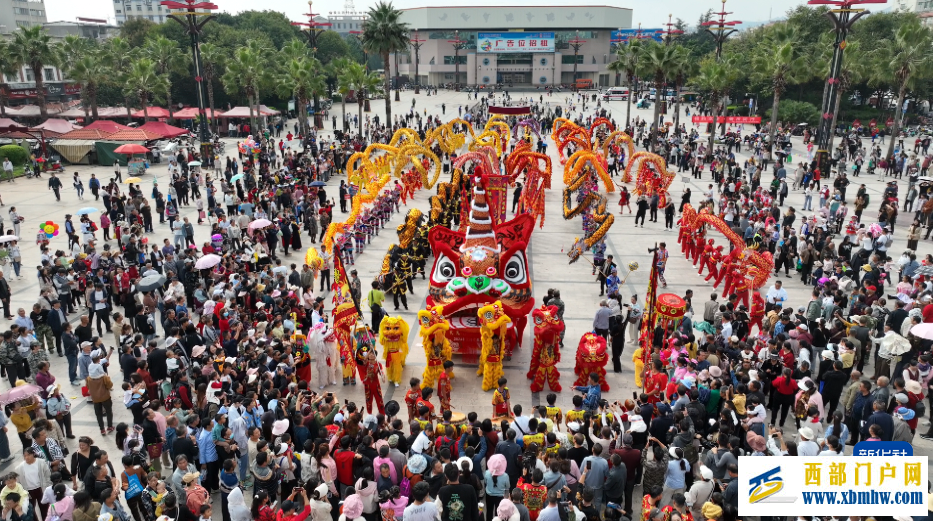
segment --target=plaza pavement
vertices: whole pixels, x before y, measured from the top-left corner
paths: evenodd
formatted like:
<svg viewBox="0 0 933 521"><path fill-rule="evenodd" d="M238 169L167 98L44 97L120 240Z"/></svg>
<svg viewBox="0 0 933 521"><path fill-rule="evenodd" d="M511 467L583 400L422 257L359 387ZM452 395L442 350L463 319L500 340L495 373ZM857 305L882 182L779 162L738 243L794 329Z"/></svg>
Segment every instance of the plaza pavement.
<svg viewBox="0 0 933 521"><path fill-rule="evenodd" d="M555 146L548 146L554 166L552 189L547 193L545 226L534 231L528 255L536 305L549 288L560 288L566 307L566 349L558 366L564 391L559 394L558 405L566 410L571 407L574 358L579 337L592 329L592 321L599 304L599 288L588 262L581 260L571 266L565 253L576 237L582 236L582 221L562 219L562 173ZM5 213L12 205L26 219L22 226L23 279L15 279L10 264L3 269L14 293L11 304L14 315L20 306L29 310L39 294L35 271L40 253L34 239L39 223L51 220L63 225L65 214L86 206L104 206L86 191L84 200L79 200L70 185L71 172L78 171L86 184L92 172L104 182L113 172L106 166L73 166L60 175L65 186L60 203L47 188L47 179L18 179L13 183L0 183ZM637 262L640 268L629 276L622 291L625 301L633 292L643 298L652 258L647 249L664 240L672 254L666 272L668 292L683 296L687 289L694 289L694 307L702 313L702 307L713 289L680 254L676 241L677 233L664 231L663 215L657 223L647 222L644 228L633 228L634 214L618 215L618 193L608 195L617 220L607 235L607 253L613 255L623 277L630 262ZM409 299L409 310L393 311L390 297L385 306L392 315L401 315L412 327L409 339L411 347L400 388L387 387L384 399L402 402L402 418L406 416L403 399L409 377L420 377L426 363L416 325L416 312L424 307L427 282L417 279ZM384 253L396 240L395 230L409 208L428 209L429 190L422 190L393 219L350 268L357 268L365 291L380 268ZM101 441L92 405L67 380L67 360L51 355L52 372L72 403L74 434L91 436L99 447L114 449L113 437ZM474 365L455 368L452 402L455 411L477 411L481 418L491 416L491 394L482 392ZM514 403L526 405L542 403L547 392L532 394L525 376L532 350L532 324L528 325L522 347L504 367ZM465 94L441 90L438 96L417 95L416 111L440 116L443 122L457 116L457 107L477 103ZM627 345L623 354L623 373L614 375L609 367L608 381L613 390L603 395L612 400L622 400L635 390L631 354L635 347ZM872 222L885 185L880 176L861 175L849 190L851 204L859 181L866 183L874 203L864 214L866 222ZM701 181L678 177L671 187L671 195L678 204L683 190L690 187L694 204L711 181L708 168ZM115 355L110 373L115 383L113 394L115 422L131 422L131 415L122 405L121 376ZM809 300L811 288L801 285L799 278L784 279L791 306L803 305ZM143 177L143 193L150 194L153 178L166 188L169 178L165 163L153 166ZM895 229L894 257L906 248L905 232L910 220L903 216ZM363 403L362 385L351 387L328 387L340 397ZM618 100L609 104L611 118L624 127L626 103ZM393 106L393 114L411 111L412 91L405 91ZM158 242L172 235L167 224L156 224L149 240ZM802 209L803 192L793 190L784 205ZM195 240L198 245L209 239L209 227L195 225ZM917 436L914 441L918 454L929 454L933 445ZM544 98L546 103L566 106L569 92ZM282 264L301 264L305 252L290 252ZM68 240L63 232L50 242L52 250L65 248ZM9 436L12 453L20 455L20 444L10 425ZM196 209L193 205L180 208L182 216L196 222ZM921 240L918 257L933 253L933 243ZM328 197L335 197L341 175L327 183ZM371 115L384 115L383 100L373 102ZM651 111L637 109L632 105L632 117L651 118ZM805 157L799 138L794 138L794 157ZM226 140L227 155L235 154L235 140ZM325 120L324 140L331 136L330 121ZM0 468L0 472L18 464L19 457ZM792 421L785 425L788 440L794 430ZM105 331L104 342L112 348L113 337ZM537 100L540 93L513 93L513 97L532 95ZM314 246L306 235L302 237L304 248ZM81 313L70 315L69 319L76 323ZM336 210L335 223L345 215ZM918 432L925 432L927 425L921 422ZM332 113L340 114L340 105L335 105ZM356 115L356 107L350 105L348 112ZM746 156L746 152L738 154L740 164ZM446 104L446 114L442 115L442 104ZM770 279L762 293L774 282ZM745 134L754 129L746 126Z"/></svg>

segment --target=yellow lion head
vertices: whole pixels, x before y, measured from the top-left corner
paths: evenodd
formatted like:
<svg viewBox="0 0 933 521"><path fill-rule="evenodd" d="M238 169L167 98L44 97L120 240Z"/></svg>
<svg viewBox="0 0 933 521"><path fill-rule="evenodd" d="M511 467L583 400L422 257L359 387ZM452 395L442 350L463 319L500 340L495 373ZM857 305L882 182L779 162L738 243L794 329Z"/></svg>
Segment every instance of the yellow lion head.
<svg viewBox="0 0 933 521"><path fill-rule="evenodd" d="M478 318L482 327L494 330L503 327L512 321L506 314L504 307L501 302L497 300L492 304L478 308Z"/></svg>
<svg viewBox="0 0 933 521"><path fill-rule="evenodd" d="M436 332L447 332L450 328L450 324L443 314L443 306L439 305L418 311L418 318L421 329L421 335L425 337L432 335Z"/></svg>
<svg viewBox="0 0 933 521"><path fill-rule="evenodd" d="M386 345L392 343L407 342L409 331L409 324L400 316L395 317L387 317L383 319L380 325L379 340L382 345Z"/></svg>

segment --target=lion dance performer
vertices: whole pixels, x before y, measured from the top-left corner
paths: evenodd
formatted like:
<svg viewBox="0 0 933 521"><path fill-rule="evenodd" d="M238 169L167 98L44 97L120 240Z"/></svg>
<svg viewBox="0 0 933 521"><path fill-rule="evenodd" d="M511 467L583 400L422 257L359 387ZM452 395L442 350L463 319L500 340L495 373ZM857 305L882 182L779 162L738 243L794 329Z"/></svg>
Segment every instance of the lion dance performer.
<svg viewBox="0 0 933 521"><path fill-rule="evenodd" d="M560 335L565 326L558 316L558 308L554 306L544 306L534 310L532 314L534 325L534 347L532 357L532 370L528 375L534 379L531 385L531 392L539 392L544 389L545 380L552 391L560 392L559 373L556 366L560 359L559 345L560 341Z"/></svg>
<svg viewBox="0 0 933 521"><path fill-rule="evenodd" d="M401 382L402 372L409 349L407 341L409 330L409 324L400 316L395 317L387 317L382 320L380 325L379 338L380 343L383 347L383 357L385 361L387 379L397 387Z"/></svg>
<svg viewBox="0 0 933 521"><path fill-rule="evenodd" d="M309 346L316 359L316 365L320 385L319 388L323 389L327 384L336 385L341 372L340 361L340 351L338 347L334 330L328 329L324 323L320 322L313 327L310 333L309 342Z"/></svg>
<svg viewBox="0 0 933 521"><path fill-rule="evenodd" d="M427 364L422 377L424 387L434 387L439 376L444 370L444 362L452 359L452 347L446 335L450 328L450 323L443 314L443 306L435 306L418 312L422 342L425 352ZM448 377L453 377L452 369L446 372Z"/></svg>
<svg viewBox="0 0 933 521"><path fill-rule="evenodd" d="M588 378L591 373L596 373L599 377L602 392L607 392L610 388L606 380L606 373L605 366L608 360L607 348L606 338L591 332L582 335L577 350L576 363L574 371L577 377L574 386L583 386L588 385Z"/></svg>
<svg viewBox="0 0 933 521"><path fill-rule="evenodd" d="M366 407L368 413L373 414L371 405L374 400L379 414L385 414L381 383L384 374L382 364L377 360L376 356L375 349L369 349L365 354L362 368L363 370L364 399Z"/></svg>
<svg viewBox="0 0 933 521"><path fill-rule="evenodd" d="M502 363L503 352L505 348L507 326L512 320L506 315L501 300L494 303L480 308L478 314L481 330L481 336L482 350L480 356L480 367L476 374L483 376L482 391L488 391L497 388L499 378L503 376Z"/></svg>

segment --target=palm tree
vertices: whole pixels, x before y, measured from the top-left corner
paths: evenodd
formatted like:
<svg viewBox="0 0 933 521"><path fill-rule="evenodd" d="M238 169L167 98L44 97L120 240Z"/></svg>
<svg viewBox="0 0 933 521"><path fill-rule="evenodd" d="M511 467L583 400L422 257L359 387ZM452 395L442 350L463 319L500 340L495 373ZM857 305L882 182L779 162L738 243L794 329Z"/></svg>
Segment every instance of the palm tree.
<svg viewBox="0 0 933 521"><path fill-rule="evenodd" d="M347 57L333 59L327 66L328 73L336 79L336 91L340 96L342 108L342 114L343 122L342 127L344 132L347 132L346 103L346 97L352 89L348 85L345 80L345 73L353 61Z"/></svg>
<svg viewBox="0 0 933 521"><path fill-rule="evenodd" d="M145 55L151 59L156 68L156 72L164 77L164 81L166 101L168 109L168 123L171 124L173 120L173 113L170 76L172 71L177 70L180 65L185 61L187 55L183 53L177 44L164 36L161 35L147 40L143 51Z"/></svg>
<svg viewBox="0 0 933 521"><path fill-rule="evenodd" d="M670 78L674 84L675 100L675 109L674 124L675 128L679 126L680 120L681 90L688 80L696 74L698 70L698 65L695 58L685 46L678 45L673 47L673 60L672 64L673 68Z"/></svg>
<svg viewBox="0 0 933 521"><path fill-rule="evenodd" d="M899 27L892 38L883 40L876 51L872 68L874 82L888 84L897 88L898 96L895 108L894 126L890 131L891 138L887 153L888 157L893 155L896 138L903 123L904 101L907 91L916 88L921 82L933 76L933 33L916 19L912 19Z"/></svg>
<svg viewBox="0 0 933 521"><path fill-rule="evenodd" d="M698 89L709 94L713 111L713 123L709 138L708 149L710 155L714 148L714 140L716 132L716 126L720 113L720 108L725 106L725 98L734 84L738 81L741 76L740 61L736 55L723 55L721 61L710 58L701 63L698 69L699 73L693 80Z"/></svg>
<svg viewBox="0 0 933 521"><path fill-rule="evenodd" d="M631 99L634 94L634 89L637 81L637 77L641 67L645 44L643 40L634 40L621 47L617 51L618 61L625 74L629 89L629 94L627 102L626 119L626 128L630 126Z"/></svg>
<svg viewBox="0 0 933 521"><path fill-rule="evenodd" d="M291 96L295 98L297 111L300 116L298 120L301 135L307 135L308 128L307 121L307 103L314 96L324 91L324 81L320 73L321 65L316 59L308 57L290 59L284 66L277 76L276 91L283 96Z"/></svg>
<svg viewBox="0 0 933 521"><path fill-rule="evenodd" d="M390 68L389 55L408 48L409 42L409 33L408 24L400 21L401 12L390 3L381 0L375 7L369 9L368 18L363 27L362 42L364 48L367 52L379 54L383 58L384 72L384 85L386 109L386 125L392 126L391 102L389 98L390 86L389 76ZM398 89L396 89L395 100L399 101L400 97Z"/></svg>
<svg viewBox="0 0 933 521"><path fill-rule="evenodd" d="M260 87L268 80L269 74L266 60L262 53L257 51L256 47L248 45L237 48L227 64L226 71L221 79L225 89L230 94L245 94L249 108L251 128L257 129L255 111L258 107L258 103Z"/></svg>
<svg viewBox="0 0 933 521"><path fill-rule="evenodd" d="M843 95L854 85L862 82L867 79L870 72L867 56L863 49L862 44L858 39L848 39L845 49L845 53L839 73L835 104L828 149L833 150L834 135ZM817 69L820 78L824 78L829 76L834 48L835 34L826 32L820 40L820 55L815 65L819 65ZM824 100L826 95L826 90L824 90ZM826 82L827 88L830 83Z"/></svg>
<svg viewBox="0 0 933 521"><path fill-rule="evenodd" d="M115 37L106 41L103 51L103 60L109 71L105 81L111 85L117 87L123 90L125 107L127 112L127 123L132 122L130 98L132 94L126 92L122 87L127 72L133 62L139 54L138 48L132 48L126 39L119 37Z"/></svg>
<svg viewBox="0 0 933 521"><path fill-rule="evenodd" d="M672 73L674 54L672 47L653 41L646 46L643 56L644 69L654 80L656 95L650 141L651 150L655 149L656 145L661 102L666 92L665 83Z"/></svg>
<svg viewBox="0 0 933 521"><path fill-rule="evenodd" d="M0 116L6 116L5 110L7 103L6 75L13 77L18 75L21 64L9 50L10 44L4 40L0 40Z"/></svg>
<svg viewBox="0 0 933 521"><path fill-rule="evenodd" d="M70 63L67 71L68 77L82 85L83 96L87 101L84 106L86 124L92 117L95 121L98 117L98 110L97 97L100 84L108 74L108 70L101 52L90 52Z"/></svg>
<svg viewBox="0 0 933 521"><path fill-rule="evenodd" d="M67 35L59 44L56 49L58 53L58 61L66 68L77 61L88 53L96 49L96 41L74 35Z"/></svg>
<svg viewBox="0 0 933 521"><path fill-rule="evenodd" d="M773 91L772 113L769 133L768 154L769 159L773 159L773 154L778 121L780 99L789 85L793 85L804 79L808 75L808 71L805 57L799 52L801 47L798 33L796 27L786 22L771 27L761 43L751 61L751 68L754 78L770 83Z"/></svg>
<svg viewBox="0 0 933 521"><path fill-rule="evenodd" d="M224 61L226 55L224 50L213 44L208 42L199 44L202 71L207 88L207 92L211 118L214 124L214 132L219 135L219 127L218 119L215 115L215 111L213 81Z"/></svg>
<svg viewBox="0 0 933 521"><path fill-rule="evenodd" d="M158 73L156 63L151 59L147 57L141 57L132 62L125 76L123 89L125 94L138 96L144 115L144 122L148 122L148 109L147 102L157 94L165 91L169 81L162 74Z"/></svg>
<svg viewBox="0 0 933 521"><path fill-rule="evenodd" d="M55 45L51 43L51 38L40 24L30 27L22 27L16 32L9 48L9 52L14 56L16 61L29 67L33 74L36 86L37 102L40 110L40 114L43 119L47 117L47 113L44 80L44 66L49 65L56 65L58 56Z"/></svg>
<svg viewBox="0 0 933 521"><path fill-rule="evenodd" d="M347 91L354 91L358 105L359 115L359 130L361 135L363 128L363 108L367 94L378 89L381 82L378 76L374 73L367 71L364 65L351 62L340 77L340 84L346 87Z"/></svg>

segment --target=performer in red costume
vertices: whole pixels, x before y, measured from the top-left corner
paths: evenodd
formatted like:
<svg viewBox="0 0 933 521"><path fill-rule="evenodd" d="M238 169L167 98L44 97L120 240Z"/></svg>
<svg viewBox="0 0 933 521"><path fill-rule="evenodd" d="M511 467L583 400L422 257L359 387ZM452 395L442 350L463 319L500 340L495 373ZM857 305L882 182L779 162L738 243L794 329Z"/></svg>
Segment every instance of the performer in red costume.
<svg viewBox="0 0 933 521"><path fill-rule="evenodd" d="M560 393L559 373L556 366L560 359L559 345L561 332L566 328L564 324L558 317L558 308L554 306L544 306L534 310L532 314L534 325L534 348L532 358L533 373L528 373L534 377L531 386L531 392L538 392L543 391L545 380L552 391Z"/></svg>
<svg viewBox="0 0 933 521"><path fill-rule="evenodd" d="M577 377L574 386L581 386L588 385L588 378L591 373L596 373L599 377L602 392L606 392L610 389L606 379L606 373L605 366L609 359L606 349L606 341L604 337L591 332L582 335L577 349L576 362L574 372Z"/></svg>
<svg viewBox="0 0 933 521"><path fill-rule="evenodd" d="M704 268L709 268L709 259L712 254L714 250L713 241L711 238L709 242L701 246L703 250L700 255L698 275L702 275Z"/></svg>
<svg viewBox="0 0 933 521"><path fill-rule="evenodd" d="M757 289L752 292L752 301L750 317L749 332L751 335L752 327L758 324L759 332L763 330L763 319L765 315L765 303L763 298Z"/></svg>
<svg viewBox="0 0 933 521"><path fill-rule="evenodd" d="M719 245L714 248L707 261L709 269L709 272L704 281L708 281L712 278L718 278L718 267L719 263L723 258L722 249L723 251L723 246Z"/></svg>
<svg viewBox="0 0 933 521"><path fill-rule="evenodd" d="M703 245L705 244L705 230L701 229L695 236L693 254L692 260L695 267L698 262L703 249Z"/></svg>
<svg viewBox="0 0 933 521"><path fill-rule="evenodd" d="M373 414L371 405L374 400L379 414L385 414L382 392L382 385L381 381L384 377L384 371L381 364L376 358L375 350L370 349L366 355L362 369L363 371L364 399L366 407L368 413Z"/></svg>
<svg viewBox="0 0 933 521"><path fill-rule="evenodd" d="M735 262L733 270L732 290L738 297L737 302L744 304L747 308L749 304L749 283L746 277L747 267L740 262Z"/></svg>

